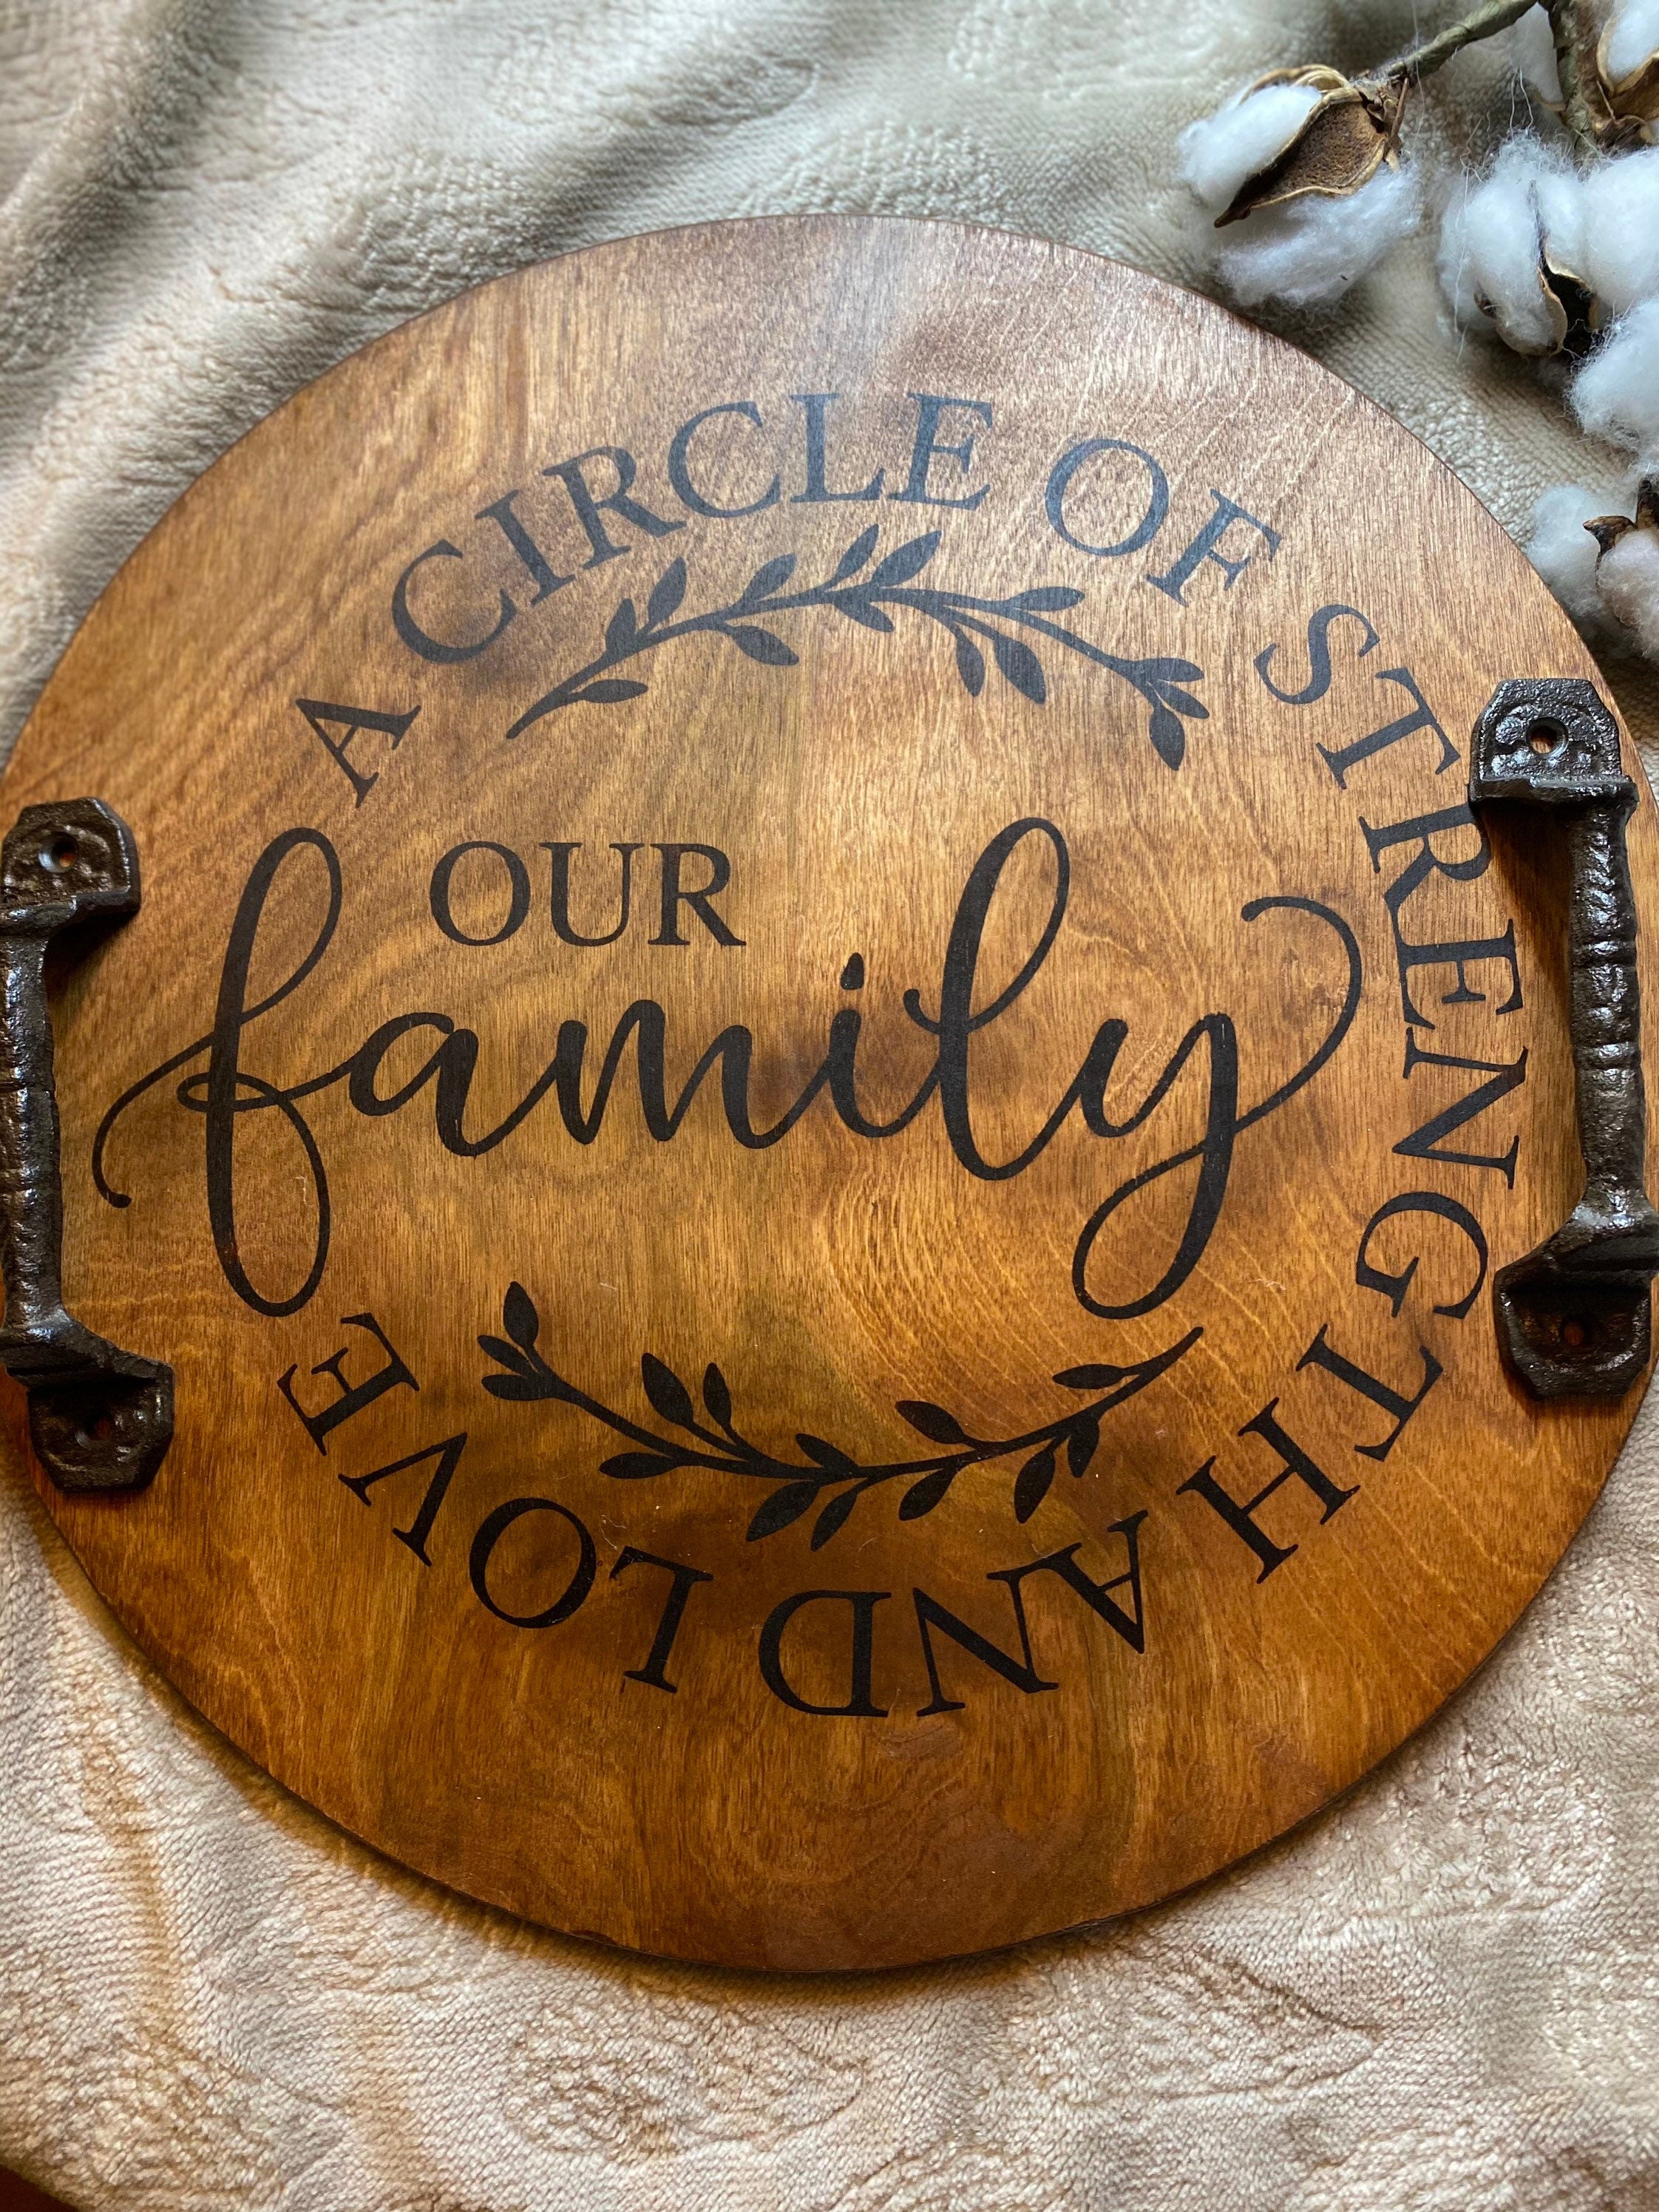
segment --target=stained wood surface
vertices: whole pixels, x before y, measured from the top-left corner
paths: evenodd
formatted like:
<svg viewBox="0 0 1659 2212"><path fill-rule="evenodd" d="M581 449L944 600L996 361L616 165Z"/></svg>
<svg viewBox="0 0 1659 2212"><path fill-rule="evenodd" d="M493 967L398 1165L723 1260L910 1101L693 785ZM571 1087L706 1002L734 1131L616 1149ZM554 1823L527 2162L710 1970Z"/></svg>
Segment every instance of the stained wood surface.
<svg viewBox="0 0 1659 2212"><path fill-rule="evenodd" d="M154 1489L127 1501L45 1499L98 1589L179 1688L253 1759L349 1830L447 1884L564 1929L655 1951L762 1967L865 1967L975 1950L1126 1911L1195 1882L1308 1816L1401 1742L1492 1650L1559 1558L1604 1479L1635 1405L1534 1404L1499 1366L1486 1273L1542 1238L1576 1197L1560 860L1527 829L1460 827L1470 723L1503 678L1595 672L1566 619L1479 503L1393 421L1310 362L1204 301L1082 252L954 228L828 219L714 227L604 246L486 285L355 356L245 439L180 501L108 588L43 696L4 779L6 807L93 792L132 823L147 872L143 913L63 979L57 1002L70 1300L93 1327L178 1369L179 1432ZM1630 841L1646 938L1656 848L1645 794Z"/></svg>

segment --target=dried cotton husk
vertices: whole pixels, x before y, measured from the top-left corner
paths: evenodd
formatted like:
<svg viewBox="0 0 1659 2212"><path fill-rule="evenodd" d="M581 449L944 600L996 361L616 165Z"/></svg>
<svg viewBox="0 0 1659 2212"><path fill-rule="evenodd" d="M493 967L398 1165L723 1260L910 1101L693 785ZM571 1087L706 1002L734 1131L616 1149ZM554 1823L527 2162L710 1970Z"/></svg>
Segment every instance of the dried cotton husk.
<svg viewBox="0 0 1659 2212"><path fill-rule="evenodd" d="M1261 211L1310 197L1346 198L1359 191L1385 162L1397 163L1397 141L1407 88L1405 80L1362 87L1325 64L1268 73L1250 88L1251 95L1282 84L1316 92L1318 100L1275 158L1246 179L1216 221L1219 228Z"/></svg>

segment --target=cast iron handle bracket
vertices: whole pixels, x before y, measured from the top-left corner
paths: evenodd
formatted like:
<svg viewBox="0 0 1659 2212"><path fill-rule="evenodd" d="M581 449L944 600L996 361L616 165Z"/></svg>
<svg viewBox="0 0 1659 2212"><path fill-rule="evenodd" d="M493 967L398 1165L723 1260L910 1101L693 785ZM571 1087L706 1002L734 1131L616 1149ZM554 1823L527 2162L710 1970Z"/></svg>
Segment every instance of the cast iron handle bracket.
<svg viewBox="0 0 1659 2212"><path fill-rule="evenodd" d="M1636 786L1623 771L1616 721L1591 684L1581 679L1540 678L1502 684L1475 724L1469 797L1472 806L1501 800L1547 809L1562 819L1571 849L1570 1017L1579 1143L1586 1171L1583 1194L1563 1225L1536 1249L1497 1272L1492 1290L1500 1346L1510 1368L1538 1396L1620 1395L1639 1378L1650 1357L1651 1281L1659 1267L1659 1218L1644 1188L1645 1121L1634 902L1626 847L1626 822L1636 802Z"/></svg>
<svg viewBox="0 0 1659 2212"><path fill-rule="evenodd" d="M64 1310L61 1280L62 1200L59 1121L55 1097L52 1030L44 987L48 940L80 921L131 915L140 903L137 853L128 826L101 800L85 799L25 809L0 847L0 1258L5 1288L0 1362L27 1391L31 1436L36 1455L60 1490L70 1492L136 1491L154 1479L173 1434L173 1376L170 1367L120 1349L86 1328Z"/></svg>

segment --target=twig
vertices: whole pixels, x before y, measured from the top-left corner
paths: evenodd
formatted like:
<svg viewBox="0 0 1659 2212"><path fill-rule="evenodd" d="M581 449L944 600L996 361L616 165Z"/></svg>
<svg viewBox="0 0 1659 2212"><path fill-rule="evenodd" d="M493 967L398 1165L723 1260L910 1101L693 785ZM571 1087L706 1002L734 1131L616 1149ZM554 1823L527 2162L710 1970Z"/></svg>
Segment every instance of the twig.
<svg viewBox="0 0 1659 2212"><path fill-rule="evenodd" d="M1465 46L1496 34L1516 22L1534 3L1534 0L1491 0L1460 22L1449 27L1394 64L1385 71L1383 82L1416 81L1436 71Z"/></svg>
<svg viewBox="0 0 1659 2212"><path fill-rule="evenodd" d="M1599 27L1584 0L1548 0L1548 9L1563 98L1562 118L1580 167L1586 167L1601 151L1614 121L1601 95L1594 63Z"/></svg>
<svg viewBox="0 0 1659 2212"><path fill-rule="evenodd" d="M1581 167L1631 132L1612 114L1596 75L1595 57L1599 25L1590 0L1543 0L1551 26L1563 97L1562 120ZM1486 3L1389 66L1380 76L1365 81L1378 87L1400 88L1433 73L1462 49L1510 27L1527 13L1535 0L1486 0Z"/></svg>

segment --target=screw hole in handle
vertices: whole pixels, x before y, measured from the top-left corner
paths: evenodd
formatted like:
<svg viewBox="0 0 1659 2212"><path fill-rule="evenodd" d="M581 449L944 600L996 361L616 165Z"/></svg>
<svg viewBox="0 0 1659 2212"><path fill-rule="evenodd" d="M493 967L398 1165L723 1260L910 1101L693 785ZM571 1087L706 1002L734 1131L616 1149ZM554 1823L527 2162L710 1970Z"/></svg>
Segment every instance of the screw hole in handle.
<svg viewBox="0 0 1659 2212"><path fill-rule="evenodd" d="M1510 1370L1538 1396L1623 1395L1645 1370L1650 1344L1651 1279L1659 1268L1659 1219L1644 1188L1646 1127L1635 909L1626 845L1626 824L1638 793L1624 772L1615 720L1592 685L1582 679L1539 678L1502 684L1475 724L1468 800L1474 808L1505 802L1541 810L1562 823L1571 857L1569 936L1571 1026L1579 1144L1586 1170L1583 1193L1565 1224L1540 1246L1495 1274L1492 1294L1500 1346Z"/></svg>
<svg viewBox="0 0 1659 2212"><path fill-rule="evenodd" d="M61 1280L62 1198L59 1126L54 1088L53 1040L45 989L46 948L58 933L96 917L122 920L138 909L140 893L137 848L127 825L102 801L89 799L25 809L0 847L0 1263L6 1294L0 1327L0 1363L27 1390L32 1441L37 1455L57 1486L68 1492L132 1492L152 1480L172 1440L174 1381L170 1367L119 1348L84 1327L64 1309Z"/></svg>

